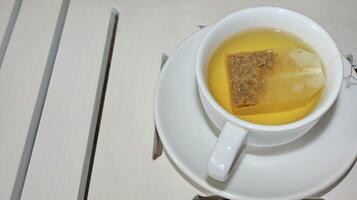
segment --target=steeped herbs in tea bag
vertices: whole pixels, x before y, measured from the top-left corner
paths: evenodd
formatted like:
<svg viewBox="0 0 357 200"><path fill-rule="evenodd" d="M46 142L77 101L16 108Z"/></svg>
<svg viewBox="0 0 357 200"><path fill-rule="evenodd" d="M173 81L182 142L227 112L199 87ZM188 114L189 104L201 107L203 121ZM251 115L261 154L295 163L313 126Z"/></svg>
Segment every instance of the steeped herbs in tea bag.
<svg viewBox="0 0 357 200"><path fill-rule="evenodd" d="M226 58L227 73L229 82L232 107L235 114L249 114L249 112L257 109L261 109L267 111L277 111L276 108L286 108L290 105L302 105L311 99L317 92L323 88L325 79L320 60L318 56L311 52L295 48L289 49L277 49L238 53L229 55Z"/></svg>

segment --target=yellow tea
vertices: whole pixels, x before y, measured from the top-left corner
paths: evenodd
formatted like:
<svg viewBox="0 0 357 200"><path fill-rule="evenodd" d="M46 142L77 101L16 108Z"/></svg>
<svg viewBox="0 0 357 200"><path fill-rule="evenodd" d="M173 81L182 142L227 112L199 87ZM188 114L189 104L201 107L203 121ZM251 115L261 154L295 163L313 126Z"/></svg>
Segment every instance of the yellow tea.
<svg viewBox="0 0 357 200"><path fill-rule="evenodd" d="M289 123L302 118L309 114L315 107L318 103L322 94L322 90L324 82L324 77L321 65L320 59L308 45L298 38L288 33L272 29L263 28L261 29L251 29L233 36L222 43L214 53L209 61L207 77L209 88L213 96L220 105L233 114L237 115L241 118L255 123L273 125Z"/></svg>

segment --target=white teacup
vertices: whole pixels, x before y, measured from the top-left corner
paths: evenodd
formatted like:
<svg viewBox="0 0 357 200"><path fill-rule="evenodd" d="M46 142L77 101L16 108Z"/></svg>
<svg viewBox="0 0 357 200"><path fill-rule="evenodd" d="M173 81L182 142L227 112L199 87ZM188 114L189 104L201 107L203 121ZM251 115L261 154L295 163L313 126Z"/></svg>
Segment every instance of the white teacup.
<svg viewBox="0 0 357 200"><path fill-rule="evenodd" d="M343 78L343 65L341 57L337 57L340 53L335 43L326 31L314 21L302 15L292 11L280 8L272 7L255 7L236 12L226 17L214 25L208 32L203 40L198 52L196 67L196 77L202 104L211 121L221 130L221 132L211 153L207 166L207 172L210 177L220 181L225 181L229 176L230 172L233 167L234 161L245 144L262 147L270 147L284 144L296 139L304 134L311 129L333 104L339 93ZM206 75L207 65L210 57L217 47L227 38L233 34L253 27L268 27L280 29L294 34L303 40L312 47L318 53L322 60L326 77L326 89L321 101L314 111L304 118L289 124L269 126L252 123L241 119L229 113L220 106L211 95L206 82Z"/></svg>

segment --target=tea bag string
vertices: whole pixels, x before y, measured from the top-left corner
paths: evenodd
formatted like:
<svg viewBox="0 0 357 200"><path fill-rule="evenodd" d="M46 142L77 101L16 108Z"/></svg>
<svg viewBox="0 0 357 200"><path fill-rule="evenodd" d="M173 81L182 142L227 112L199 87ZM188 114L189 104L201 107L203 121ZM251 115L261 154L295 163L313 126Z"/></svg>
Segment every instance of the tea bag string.
<svg viewBox="0 0 357 200"><path fill-rule="evenodd" d="M340 54L336 56L328 63L329 64L325 67L327 68L338 58L344 58L349 62L350 66L351 67L346 67L350 69L349 70L348 74L344 74L344 78L349 78L355 80L357 83L357 66L355 56L351 54ZM343 66L345 69L345 62L343 62Z"/></svg>

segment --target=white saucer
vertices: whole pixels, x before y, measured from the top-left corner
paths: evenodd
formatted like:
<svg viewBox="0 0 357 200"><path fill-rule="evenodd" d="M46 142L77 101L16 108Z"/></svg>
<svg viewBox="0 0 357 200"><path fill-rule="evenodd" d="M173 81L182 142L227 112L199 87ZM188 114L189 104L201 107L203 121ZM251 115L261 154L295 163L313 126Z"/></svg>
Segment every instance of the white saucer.
<svg viewBox="0 0 357 200"><path fill-rule="evenodd" d="M199 185L211 192L230 199L302 199L313 195L322 191L339 179L348 169L352 164L357 155L357 130L356 126L357 120L357 85L348 86L345 81L339 98L333 107L315 126L312 130L298 140L283 146L267 149L255 149L249 146L241 158L231 178L225 183L217 182L207 177L205 168L208 157L217 137L217 131L212 127L203 110L198 96L195 78L195 59L197 50L201 41L208 29L203 29L193 35L184 42L180 46L167 62L161 74L157 87L155 105L155 120L160 137L169 156L182 172Z"/></svg>

